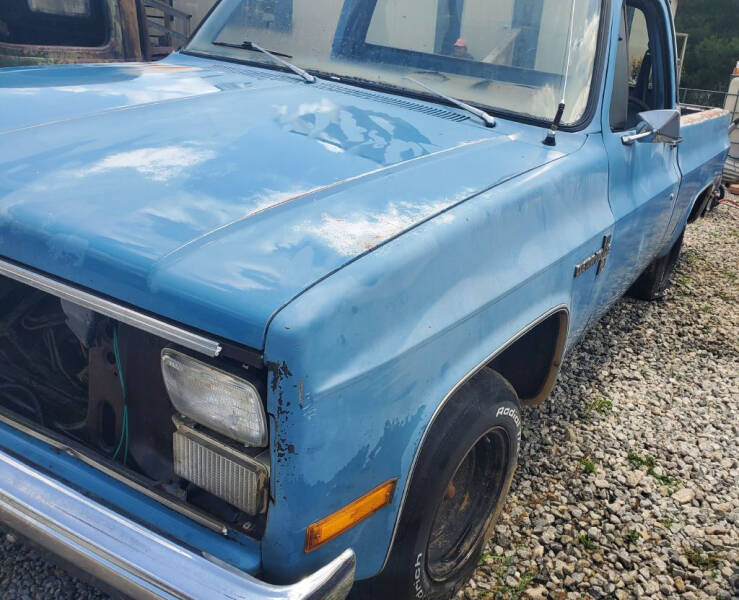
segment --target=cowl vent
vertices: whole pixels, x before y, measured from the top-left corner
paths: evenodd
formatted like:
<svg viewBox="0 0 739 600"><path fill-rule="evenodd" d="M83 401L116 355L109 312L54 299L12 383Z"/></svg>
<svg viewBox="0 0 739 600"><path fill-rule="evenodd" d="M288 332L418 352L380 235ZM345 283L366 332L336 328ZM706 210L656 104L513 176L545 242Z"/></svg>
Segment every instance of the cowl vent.
<svg viewBox="0 0 739 600"><path fill-rule="evenodd" d="M464 122L470 118L466 115L440 107L430 106L410 100L390 96L368 90L361 89L347 85L323 81L319 81L312 87L328 91L394 106L435 117L456 122ZM283 81L287 78L295 77L291 74L259 69L242 68L232 65L220 65L211 67L214 70L237 73L244 75L253 79L270 80L278 80Z"/></svg>

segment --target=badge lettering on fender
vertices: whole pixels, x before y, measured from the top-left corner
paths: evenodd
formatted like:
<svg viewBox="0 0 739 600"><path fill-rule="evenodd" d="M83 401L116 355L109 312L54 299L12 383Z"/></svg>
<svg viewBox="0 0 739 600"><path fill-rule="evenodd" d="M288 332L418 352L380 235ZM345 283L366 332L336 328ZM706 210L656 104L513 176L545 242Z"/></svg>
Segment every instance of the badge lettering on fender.
<svg viewBox="0 0 739 600"><path fill-rule="evenodd" d="M596 276L600 274L605 267L609 252L610 254L612 237L611 235L606 235L603 239L602 248L586 259L575 267L574 277L577 278L592 267L597 263L598 265Z"/></svg>

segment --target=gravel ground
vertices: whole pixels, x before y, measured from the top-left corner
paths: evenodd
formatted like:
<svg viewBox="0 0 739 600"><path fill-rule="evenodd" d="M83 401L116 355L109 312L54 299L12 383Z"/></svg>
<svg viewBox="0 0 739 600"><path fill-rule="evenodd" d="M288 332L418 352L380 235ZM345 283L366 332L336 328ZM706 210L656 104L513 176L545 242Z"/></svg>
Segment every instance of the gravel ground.
<svg viewBox="0 0 739 600"><path fill-rule="evenodd" d="M524 444L512 490L490 546L473 578L460 596L468 598L684 598L739 598L739 249L739 210L725 203L687 231L683 254L669 292L662 302L648 303L623 298L569 355L551 399L539 409L525 409Z"/></svg>
<svg viewBox="0 0 739 600"><path fill-rule="evenodd" d="M619 302L570 355L550 400L542 408L525 410L526 426L518 472L494 538L473 579L460 595L467 598L685 598L739 598L739 241L739 210L725 204L687 231L685 250L666 300L651 304L625 299ZM3 600L55 598L61 600L99 599L107 596L66 574L9 535L0 543L0 588Z"/></svg>

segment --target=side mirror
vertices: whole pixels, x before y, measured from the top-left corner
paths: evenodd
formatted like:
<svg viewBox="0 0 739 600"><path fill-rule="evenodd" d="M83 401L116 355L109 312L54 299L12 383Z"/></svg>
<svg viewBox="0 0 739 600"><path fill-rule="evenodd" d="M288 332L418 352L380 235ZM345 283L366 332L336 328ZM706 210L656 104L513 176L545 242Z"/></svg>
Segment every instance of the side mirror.
<svg viewBox="0 0 739 600"><path fill-rule="evenodd" d="M679 110L668 109L666 110L655 110L643 112L638 115L640 122L637 133L632 135L622 136L622 142L626 145L631 145L635 142L658 143L665 143L673 145L677 145L683 141L680 137L681 114Z"/></svg>

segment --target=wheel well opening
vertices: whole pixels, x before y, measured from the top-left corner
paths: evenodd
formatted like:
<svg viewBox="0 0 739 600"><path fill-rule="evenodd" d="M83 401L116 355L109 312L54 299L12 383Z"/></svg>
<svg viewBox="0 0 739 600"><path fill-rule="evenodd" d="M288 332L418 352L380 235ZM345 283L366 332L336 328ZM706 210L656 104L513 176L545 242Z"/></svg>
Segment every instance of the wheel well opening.
<svg viewBox="0 0 739 600"><path fill-rule="evenodd" d="M514 388L521 402L527 405L539 404L550 394L560 367L565 344L568 321L567 312L563 310L549 316L516 339L500 353L487 365L502 375Z"/></svg>
<svg viewBox="0 0 739 600"><path fill-rule="evenodd" d="M698 195L694 203L687 221L688 224L695 222L705 211L714 189L714 185L711 185Z"/></svg>

